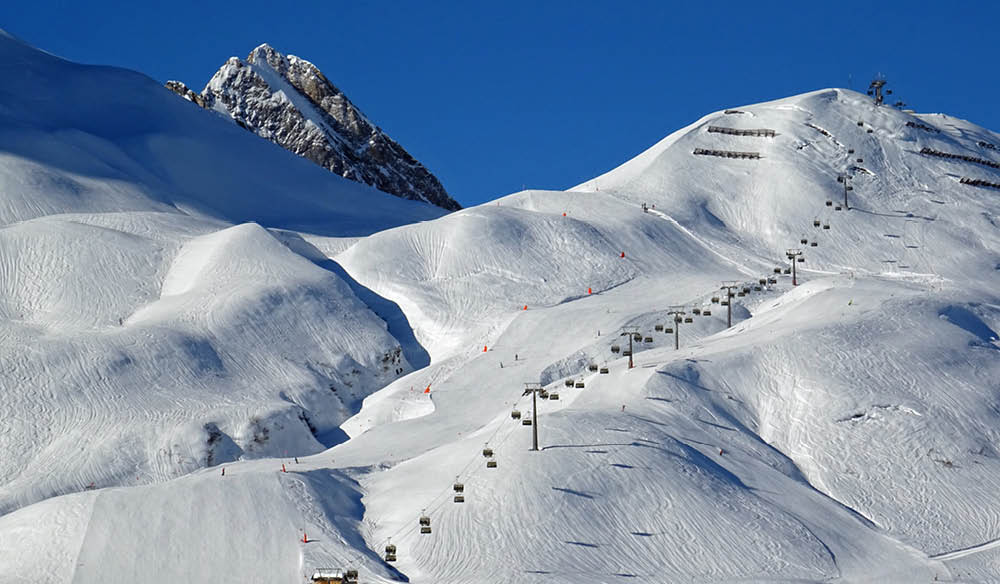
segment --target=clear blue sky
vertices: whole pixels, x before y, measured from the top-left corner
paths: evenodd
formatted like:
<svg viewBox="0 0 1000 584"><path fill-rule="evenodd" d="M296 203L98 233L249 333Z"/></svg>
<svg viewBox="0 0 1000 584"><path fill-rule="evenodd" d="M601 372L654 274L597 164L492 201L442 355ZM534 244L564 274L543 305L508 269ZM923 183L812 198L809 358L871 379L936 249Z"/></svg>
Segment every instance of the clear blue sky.
<svg viewBox="0 0 1000 584"><path fill-rule="evenodd" d="M897 96L922 112L945 112L999 131L997 56L1000 2L715 1L711 2L628 1L380 2L329 0L314 2L143 2L12 0L0 6L0 27L36 46L74 61L120 66L141 71L159 81L178 79L199 90L229 55L245 56L262 41L313 62L364 112L439 177L453 197L467 207L527 187L565 189L620 164L673 131L714 110L835 86L863 90L872 76L883 72Z"/></svg>

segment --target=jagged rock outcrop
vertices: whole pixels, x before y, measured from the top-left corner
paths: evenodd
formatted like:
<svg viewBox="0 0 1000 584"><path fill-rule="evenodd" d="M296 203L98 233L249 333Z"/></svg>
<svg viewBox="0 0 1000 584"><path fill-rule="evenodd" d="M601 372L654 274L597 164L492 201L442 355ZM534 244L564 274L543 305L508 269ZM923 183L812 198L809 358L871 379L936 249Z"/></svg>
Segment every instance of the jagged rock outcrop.
<svg viewBox="0 0 1000 584"><path fill-rule="evenodd" d="M362 112L311 63L291 55L286 56L264 43L252 51L245 61L232 56L212 78L199 95L179 81L167 81L167 88L204 108L215 110L247 129L346 178L367 184L385 192L407 199L424 201L449 210L461 209L460 205L450 197L436 177L402 147L364 116Z"/></svg>
<svg viewBox="0 0 1000 584"><path fill-rule="evenodd" d="M201 96L186 86L183 82L171 80L166 82L165 86L172 91L188 100L193 102L202 107L204 107L205 103Z"/></svg>

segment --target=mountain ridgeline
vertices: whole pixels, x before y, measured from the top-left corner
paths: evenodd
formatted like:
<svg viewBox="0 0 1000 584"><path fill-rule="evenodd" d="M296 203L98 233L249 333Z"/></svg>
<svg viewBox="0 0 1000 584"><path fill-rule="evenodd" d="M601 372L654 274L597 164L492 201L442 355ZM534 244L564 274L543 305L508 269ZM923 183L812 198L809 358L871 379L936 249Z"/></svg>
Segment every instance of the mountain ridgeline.
<svg viewBox="0 0 1000 584"><path fill-rule="evenodd" d="M449 196L437 178L424 166L374 124L312 63L292 55L284 55L267 44L262 44L253 50L245 61L233 56L218 70L199 95L179 81L167 81L167 88L202 107L218 112L248 130L345 178L359 182L405 199L427 202L450 211L459 210L461 206Z"/></svg>

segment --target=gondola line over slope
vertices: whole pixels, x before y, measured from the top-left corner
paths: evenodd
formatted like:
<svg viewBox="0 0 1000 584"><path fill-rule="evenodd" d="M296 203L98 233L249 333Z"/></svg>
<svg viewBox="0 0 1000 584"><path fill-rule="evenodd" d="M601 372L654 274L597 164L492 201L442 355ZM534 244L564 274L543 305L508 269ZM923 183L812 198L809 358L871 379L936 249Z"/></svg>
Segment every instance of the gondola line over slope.
<svg viewBox="0 0 1000 584"><path fill-rule="evenodd" d="M66 120L41 131L37 105L14 101L2 114L4 227L0 229L3 351L0 498L0 582L227 581L305 582L318 567L357 568L362 582L846 582L995 581L1000 565L1000 358L1000 237L996 192L961 178L1000 182L1000 170L974 160L999 161L996 134L957 119L896 111L849 90L828 89L705 116L622 166L565 192L526 190L442 217L423 205L386 198L375 208L334 204L357 190L221 121L210 130L171 126L156 153L132 147L151 140L129 115L140 107L123 91L117 114L103 112L116 136ZM212 139L252 153L268 187L249 197L163 171L173 148ZM51 76L62 67L83 79L156 86L133 73L71 65L3 37L3 55ZM34 131L62 136L21 151L11 137ZM168 95L176 119L208 115ZM104 144L78 155L63 149L68 141ZM803 251L793 286L787 251ZM546 390L534 406L526 382ZM268 199L291 184L295 198Z"/></svg>

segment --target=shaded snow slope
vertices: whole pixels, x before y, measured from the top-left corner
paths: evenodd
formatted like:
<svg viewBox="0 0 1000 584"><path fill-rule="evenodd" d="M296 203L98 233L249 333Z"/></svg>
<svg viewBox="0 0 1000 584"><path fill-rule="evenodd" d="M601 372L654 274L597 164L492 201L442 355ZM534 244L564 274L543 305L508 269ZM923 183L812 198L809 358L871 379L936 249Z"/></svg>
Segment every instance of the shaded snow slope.
<svg viewBox="0 0 1000 584"><path fill-rule="evenodd" d="M0 508L7 509L91 485L136 484L162 480L237 458L322 450L360 398L409 367L394 338L339 277L294 254L258 225L245 224L185 240L159 226L159 240L66 220L63 216L23 222L0 232L12 274L31 274L30 283L10 277L2 341L9 366L0 409L11 423L6 426ZM52 474L53 464L64 470Z"/></svg>
<svg viewBox="0 0 1000 584"><path fill-rule="evenodd" d="M336 541L357 546L363 543L359 529L362 510L354 481L336 471L315 471L303 474L263 473L242 474L230 472L224 481L214 472L199 473L164 485L109 490L63 497L54 505L49 501L0 517L0 544L6 549L25 545L40 548L59 546L67 555L40 562L38 554L0 559L0 580L6 575L31 574L33 581L80 581L123 582L158 578L161 573L188 582L244 580L300 581L308 564L336 563L340 558L324 553L319 544ZM388 578L397 572L379 563L376 555L357 553L350 560L364 564L368 571ZM222 516L203 512L207 508L238 510ZM191 545L195 539L209 545Z"/></svg>

